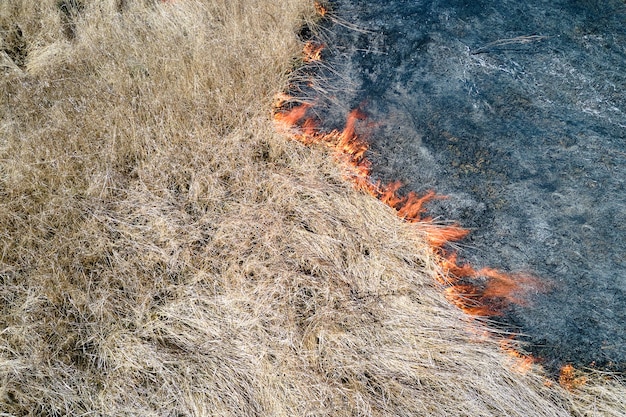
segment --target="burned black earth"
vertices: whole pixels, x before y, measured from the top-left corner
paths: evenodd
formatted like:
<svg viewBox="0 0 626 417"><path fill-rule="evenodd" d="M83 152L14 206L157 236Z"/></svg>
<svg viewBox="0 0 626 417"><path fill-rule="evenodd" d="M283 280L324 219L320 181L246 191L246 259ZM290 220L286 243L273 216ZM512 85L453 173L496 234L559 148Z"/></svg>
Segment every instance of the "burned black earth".
<svg viewBox="0 0 626 417"><path fill-rule="evenodd" d="M450 198L429 204L431 216L456 220L473 231L459 246L459 256L477 268L488 266L511 272L531 272L546 284L544 291L531 294L529 306L512 306L502 325L522 332L530 350L552 372L566 363L622 372L626 371L626 4L616 0L531 0L523 2L506 0L342 0L334 2L336 18L321 33L327 45L323 63L313 71L316 78L325 80L300 93L316 98L316 112L327 128L342 128L347 111L360 105L377 125L368 135L374 177L383 181L402 180L406 191L433 190Z"/></svg>

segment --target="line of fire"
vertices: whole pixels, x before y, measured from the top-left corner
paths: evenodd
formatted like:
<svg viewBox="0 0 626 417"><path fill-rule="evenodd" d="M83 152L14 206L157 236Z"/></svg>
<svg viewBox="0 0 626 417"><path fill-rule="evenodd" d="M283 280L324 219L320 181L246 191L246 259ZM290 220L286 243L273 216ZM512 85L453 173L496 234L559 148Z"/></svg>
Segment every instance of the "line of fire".
<svg viewBox="0 0 626 417"><path fill-rule="evenodd" d="M439 195L433 190L419 196L416 192L401 193L402 184L398 181L385 184L374 180L371 175L371 162L367 156L369 145L363 134L372 123L368 121L366 110L357 107L347 114L344 128L340 130L323 131L320 120L315 117L314 105L287 93L276 95L274 106L274 119L277 130L287 136L308 146L319 145L328 148L342 169L345 179L358 189L374 197L395 210L396 214L405 221L411 223L424 237L436 256L441 272L437 279L442 286L446 299L473 318L490 318L502 316L510 305L527 305L527 293L548 290L541 280L531 274L509 273L488 267L477 269L468 264L460 262L456 253L449 244L460 241L470 232L457 223L447 224L428 217L427 204L435 199L445 199L446 195ZM499 338L501 349L517 360L514 369L520 372L527 372L539 359L520 351L513 335L495 331L491 336ZM322 61L324 43L309 39L303 46L301 61L305 66ZM566 388L571 389L585 382L584 377L578 377L572 365L566 365L560 370L559 383ZM320 19L333 19L327 7L317 2L315 6ZM309 78L308 83L315 82Z"/></svg>

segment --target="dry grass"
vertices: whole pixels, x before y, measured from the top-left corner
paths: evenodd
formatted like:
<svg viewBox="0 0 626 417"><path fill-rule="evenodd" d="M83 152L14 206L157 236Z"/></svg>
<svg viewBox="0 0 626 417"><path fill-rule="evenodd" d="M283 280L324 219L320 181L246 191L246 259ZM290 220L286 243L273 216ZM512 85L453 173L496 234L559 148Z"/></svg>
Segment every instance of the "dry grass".
<svg viewBox="0 0 626 417"><path fill-rule="evenodd" d="M283 87L298 51L297 28L315 13L309 0L181 0L167 3L148 1L3 0L0 4L0 301L0 416L116 415L203 416L492 416L623 415L625 388L602 378L573 395L557 387L548 388L537 372L520 375L494 343L477 337L460 312L448 304L434 283L431 254L415 231L379 202L352 190L323 150L305 148L274 133L269 106L273 95Z"/></svg>

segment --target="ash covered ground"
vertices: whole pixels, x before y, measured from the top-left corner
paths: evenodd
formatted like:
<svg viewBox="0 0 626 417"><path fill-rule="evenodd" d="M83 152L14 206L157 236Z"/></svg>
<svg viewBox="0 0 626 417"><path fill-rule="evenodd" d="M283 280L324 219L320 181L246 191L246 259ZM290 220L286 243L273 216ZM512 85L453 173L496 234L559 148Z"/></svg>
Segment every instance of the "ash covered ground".
<svg viewBox="0 0 626 417"><path fill-rule="evenodd" d="M327 128L341 128L349 109L361 106L377 125L368 134L374 177L384 181L401 180L408 190L422 191L432 189L449 197L429 204L430 215L456 221L473 232L459 246L459 256L476 267L490 266L512 272L530 272L544 281L546 290L531 294L529 306L513 306L502 321L503 326L523 332L530 352L542 359L549 370L556 370L565 363L621 371L626 371L626 191L626 6L623 1L532 0L524 2L504 0L439 1L413 0L334 1L337 20L325 28L323 35L329 46L324 52L324 63L311 72L324 82L302 93L316 98L315 110Z"/></svg>

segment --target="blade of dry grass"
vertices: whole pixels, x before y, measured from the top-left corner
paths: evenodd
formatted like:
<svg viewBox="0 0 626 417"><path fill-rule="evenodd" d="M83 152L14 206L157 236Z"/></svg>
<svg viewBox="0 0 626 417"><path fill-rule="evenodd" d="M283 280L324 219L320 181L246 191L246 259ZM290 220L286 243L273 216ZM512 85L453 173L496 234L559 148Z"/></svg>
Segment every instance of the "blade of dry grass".
<svg viewBox="0 0 626 417"><path fill-rule="evenodd" d="M339 416L372 415L494 416L621 415L624 387L603 381L582 388L578 398L557 387L547 388L540 373L518 374L492 341L478 337L462 314L446 302L434 282L432 255L418 234L380 203L353 190L341 180L340 171L322 150L304 148L273 132L270 110L272 95L285 86L300 46L295 35L299 26L314 16L313 5L307 0L105 1L7 0L0 3L2 65L0 121L0 408L1 415L136 415Z"/></svg>

